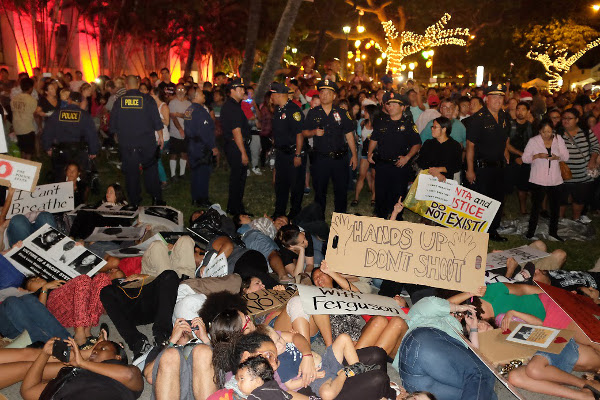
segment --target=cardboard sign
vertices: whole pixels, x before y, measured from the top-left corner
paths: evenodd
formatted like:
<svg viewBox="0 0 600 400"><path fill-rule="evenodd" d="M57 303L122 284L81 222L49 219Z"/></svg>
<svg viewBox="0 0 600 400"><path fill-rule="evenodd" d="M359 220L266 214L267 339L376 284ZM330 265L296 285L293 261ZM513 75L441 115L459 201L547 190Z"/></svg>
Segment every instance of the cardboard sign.
<svg viewBox="0 0 600 400"><path fill-rule="evenodd" d="M303 308L308 315L337 314L371 315L394 316L399 316L408 320L408 318L400 306L395 302L393 298L371 294L366 294L338 289L320 288L322 287L303 285L297 285Z"/></svg>
<svg viewBox="0 0 600 400"><path fill-rule="evenodd" d="M31 161L2 154L0 157L0 185L12 187L19 190L23 190L31 192L35 189L39 176L40 169L42 164L38 162Z"/></svg>
<svg viewBox="0 0 600 400"><path fill-rule="evenodd" d="M368 217L360 217L347 214L333 213L326 257L329 268L338 272L367 277L386 279L399 282L420 284L435 287L471 292L484 285L485 264L488 246L488 234L468 231Z"/></svg>
<svg viewBox="0 0 600 400"><path fill-rule="evenodd" d="M508 258L514 258L518 264L523 266L526 262L533 261L549 256L550 254L527 245L519 247L498 252L493 252L488 254L487 257L486 270L490 270L502 268L506 268L506 265Z"/></svg>
<svg viewBox="0 0 600 400"><path fill-rule="evenodd" d="M451 205L457 187L459 186L457 181L449 179L447 179L443 182L438 181L436 177L426 174L421 174L419 182L421 183L416 188L415 198L420 201L433 201L445 205Z"/></svg>
<svg viewBox="0 0 600 400"><path fill-rule="evenodd" d="M600 343L600 307L596 304L588 297L572 293L566 290L541 283L536 281L536 283L551 299L567 313L592 342Z"/></svg>
<svg viewBox="0 0 600 400"><path fill-rule="evenodd" d="M206 266L202 275L202 278L215 277L220 277L224 276L228 274L228 265L226 257L224 252L217 256L217 254L213 253L210 260Z"/></svg>
<svg viewBox="0 0 600 400"><path fill-rule="evenodd" d="M8 211L7 218L8 219L17 214L25 214L32 211L46 211L52 213L71 211L74 209L74 190L72 182L63 182L37 186L33 191L16 190L14 194Z"/></svg>
<svg viewBox="0 0 600 400"><path fill-rule="evenodd" d="M142 207L139 216L139 222L144 223L163 226L173 231L182 231L184 227L183 213L175 208L164 206L149 206L145 207Z"/></svg>
<svg viewBox="0 0 600 400"><path fill-rule="evenodd" d="M507 340L508 336L515 331L520 322L510 322L510 333L504 332L501 328L479 333L479 351L495 366L503 365L515 360L529 360L540 348L523 344L514 343ZM554 340L544 351L556 354L560 353L564 348L570 339L574 336L574 332L569 330L560 330L558 337L563 340Z"/></svg>
<svg viewBox="0 0 600 400"><path fill-rule="evenodd" d="M142 238L146 231L144 225L139 227L96 227L90 235L85 240L86 242L107 241L134 241Z"/></svg>
<svg viewBox="0 0 600 400"><path fill-rule="evenodd" d="M447 205L434 201L423 201L417 200L416 195L417 190L421 178L425 172L421 172L411 187L403 204L412 211L443 226L478 232L487 232L500 206L500 202L461 186L457 186L451 202ZM429 183L428 177L424 181Z"/></svg>
<svg viewBox="0 0 600 400"><path fill-rule="evenodd" d="M247 302L247 307L250 315L260 316L287 304L288 300L298 292L295 288L289 288L284 291L280 291L269 289L264 289L260 291L246 294L243 295Z"/></svg>
<svg viewBox="0 0 600 400"><path fill-rule="evenodd" d="M48 280L68 280L83 274L92 276L106 264L105 260L85 248L47 224L46 224L24 240L22 247L16 247L9 251L5 256L20 272L27 276L36 275Z"/></svg>

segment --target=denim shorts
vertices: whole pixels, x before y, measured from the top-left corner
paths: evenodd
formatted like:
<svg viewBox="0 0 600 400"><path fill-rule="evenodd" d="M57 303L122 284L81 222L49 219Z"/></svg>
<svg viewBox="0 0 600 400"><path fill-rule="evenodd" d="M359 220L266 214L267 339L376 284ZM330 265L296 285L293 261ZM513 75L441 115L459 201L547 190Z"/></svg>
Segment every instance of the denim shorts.
<svg viewBox="0 0 600 400"><path fill-rule="evenodd" d="M267 260L272 251L279 250L279 248L274 241L274 240L257 230L248 230L243 236L243 240L249 250L250 249L255 250L261 253Z"/></svg>
<svg viewBox="0 0 600 400"><path fill-rule="evenodd" d="M547 352L539 351L534 354L534 356L540 356L545 357L548 361L550 365L568 373L571 373L579 357L579 347L574 339L570 339L567 344L559 354L556 354Z"/></svg>

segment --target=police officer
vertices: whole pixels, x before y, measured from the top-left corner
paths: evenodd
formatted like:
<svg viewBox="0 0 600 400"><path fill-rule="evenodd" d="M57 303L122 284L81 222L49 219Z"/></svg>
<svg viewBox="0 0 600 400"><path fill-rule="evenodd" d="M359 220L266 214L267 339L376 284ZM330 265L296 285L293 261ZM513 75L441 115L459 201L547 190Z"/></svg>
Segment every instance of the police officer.
<svg viewBox="0 0 600 400"><path fill-rule="evenodd" d="M119 148L122 164L122 170L126 177L127 191L131 208L137 208L141 202L140 165L142 166L146 191L152 196L152 205L166 205L162 200L162 193L158 175L158 150L155 137L155 131L158 136L160 148L164 145L163 136L163 124L155 100L150 96L139 91L139 82L136 76L130 75L126 79L126 93L116 100L110 115L110 131L116 132L119 142Z"/></svg>
<svg viewBox="0 0 600 400"><path fill-rule="evenodd" d="M42 144L44 149L52 158L53 171L55 180L60 182L65 180L65 169L67 164L74 161L78 164L81 170L88 170L88 159L94 159L98 153L100 145L95 125L89 113L79 107L83 98L80 92L70 92L68 104L63 108L54 112L48 119L44 128L42 136Z"/></svg>
<svg viewBox="0 0 600 400"><path fill-rule="evenodd" d="M227 212L233 215L240 214L247 214L243 205L243 199L247 174L247 168L249 161L249 146L251 139L251 133L248 121L241 107L241 102L245 93L244 85L242 79L235 79L227 85L228 98L221 108L221 118L220 116L225 144L224 149L230 169L229 190L227 208Z"/></svg>
<svg viewBox="0 0 600 400"><path fill-rule="evenodd" d="M381 218L388 218L399 198L406 195L408 182L410 177L411 169L410 160L419 152L421 145L420 136L411 116L404 114L407 103L406 99L393 92L386 92L382 100L388 111L388 116L383 116L379 121L375 121L368 151L368 162L376 164L376 175L375 186L376 200L375 211L377 216ZM379 157L375 161L373 152L377 148Z"/></svg>
<svg viewBox="0 0 600 400"><path fill-rule="evenodd" d="M509 160L508 143L510 131L510 115L502 110L506 90L504 85L499 84L486 88L486 101L487 105L471 116L466 132L467 139L466 154L467 166L466 177L473 190L503 203L504 191L504 177L503 168ZM508 240L497 233L502 213L502 204L488 230L490 240L497 241L505 241Z"/></svg>
<svg viewBox="0 0 600 400"><path fill-rule="evenodd" d="M322 105L309 110L303 128L303 135L307 138L314 137L313 147L312 170L313 185L315 190L315 202L321 206L324 214L325 210L327 189L330 178L333 182L334 196L334 212L346 212L347 206L347 191L349 175L347 159L348 147L351 152L350 166L355 170L357 165L357 155L354 134L356 126L348 111L332 105L338 90L336 83L326 79L319 82L317 87Z"/></svg>
<svg viewBox="0 0 600 400"><path fill-rule="evenodd" d="M184 115L184 131L187 142L188 158L191 170L191 184L192 204L201 207L209 207L211 204L208 199L209 183L212 160L212 156L218 155L218 150L215 145L215 124L204 104L206 99L203 91L197 90L192 101L192 105L186 111Z"/></svg>
<svg viewBox="0 0 600 400"><path fill-rule="evenodd" d="M303 195L303 188L306 165L306 158L303 146L304 138L302 131L304 116L299 106L290 100L288 95L289 89L283 84L275 82L271 84L271 99L275 106L275 111L273 115L272 129L275 152L275 173L275 211L274 216L286 215L288 197L291 201L291 206L288 218L293 219L300 212Z"/></svg>

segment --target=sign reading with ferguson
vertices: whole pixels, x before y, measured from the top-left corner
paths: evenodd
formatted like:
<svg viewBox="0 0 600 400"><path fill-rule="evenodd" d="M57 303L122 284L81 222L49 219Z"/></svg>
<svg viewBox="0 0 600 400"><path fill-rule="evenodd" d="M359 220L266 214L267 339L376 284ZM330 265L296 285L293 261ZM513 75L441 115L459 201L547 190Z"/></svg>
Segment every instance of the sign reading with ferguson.
<svg viewBox="0 0 600 400"><path fill-rule="evenodd" d="M367 217L360 217L347 214L333 213L327 251L326 260L331 269L338 272L361 276L385 279L399 282L419 284L442 288L472 292L484 285L484 278L488 244L488 237L486 233L475 232Z"/></svg>

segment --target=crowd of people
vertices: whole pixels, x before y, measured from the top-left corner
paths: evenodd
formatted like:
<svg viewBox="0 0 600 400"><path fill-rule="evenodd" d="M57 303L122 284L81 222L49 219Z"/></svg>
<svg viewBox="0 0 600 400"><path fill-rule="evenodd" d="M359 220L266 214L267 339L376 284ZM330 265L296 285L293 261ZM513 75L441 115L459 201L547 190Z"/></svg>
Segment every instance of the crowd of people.
<svg viewBox="0 0 600 400"><path fill-rule="evenodd" d="M93 228L124 223L90 210L76 212L77 216L36 212L5 219L15 190L8 189L1 214L4 252L16 246L46 223L105 259L107 264L93 276L81 275L65 282L24 275L0 255L0 335L16 344L0 349L0 389L22 381L21 394L25 399L138 398L148 383L153 398L162 399L373 399L494 399L495 376L466 345L479 346L478 334L517 321L576 332L560 354L538 351L528 364L510 371L508 378L515 386L540 393L574 399L600 399L600 383L571 374L575 371L600 371L600 349L533 281L550 284L598 301L599 271L560 271L568 255L561 249L534 263L521 266L509 258L504 274L486 274L486 285L476 293L450 292L430 287L336 273L325 261L329 229L325 216L329 181L333 182L334 212L354 212L366 183L374 217L402 220L403 200L418 171L425 170L440 181L452 179L504 204L504 196L516 192L521 214L530 216L526 236L538 250L548 250L535 233L540 217L549 219L549 240L563 241L557 231L562 217L587 225L600 209L600 98L593 101L591 90L553 94L496 84L484 88L451 84L430 89L410 80L402 84L388 72L379 82L371 81L359 66L346 83L331 68L321 77L308 57L300 74L273 82L260 105L254 99L255 84L217 72L212 82L196 83L190 76L173 83L167 68L146 78L130 75L84 82L81 72L52 75L35 68L32 78L21 72L16 83L9 80L7 69L0 70L0 96L4 125L23 158L50 161L53 182L73 182L75 205L85 204L97 173L95 158L103 151L118 150L125 184L111 183L101 204L133 211L142 205L141 178L153 205L166 205L161 192L191 173L191 202L198 210L189 216L189 227L200 235L182 236L174 243L154 242L138 257L117 258L106 252L135 244L128 242L85 242ZM244 296L264 289L285 290L295 283L391 296L410 318L348 315L307 315L297 295L280 308L263 315L250 315ZM255 218L244 206L246 178L272 171L275 200L273 215ZM225 211L210 202L209 183L214 168L225 168L229 170L228 199ZM212 259L223 254L227 261L225 277L202 277ZM125 343L111 342L108 324L93 334L105 312ZM506 241L498 232L503 213L501 206L488 231L491 241ZM387 361L398 371L403 382L390 382ZM137 327L152 323L150 338ZM303 208L303 198L313 192L315 200ZM145 239L159 227L149 226ZM168 152L168 171L162 163Z"/></svg>

